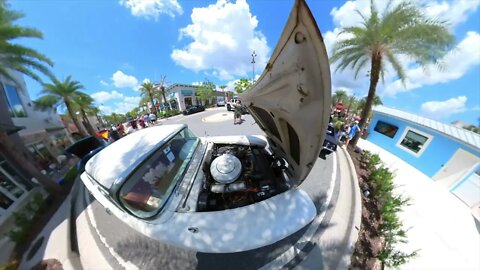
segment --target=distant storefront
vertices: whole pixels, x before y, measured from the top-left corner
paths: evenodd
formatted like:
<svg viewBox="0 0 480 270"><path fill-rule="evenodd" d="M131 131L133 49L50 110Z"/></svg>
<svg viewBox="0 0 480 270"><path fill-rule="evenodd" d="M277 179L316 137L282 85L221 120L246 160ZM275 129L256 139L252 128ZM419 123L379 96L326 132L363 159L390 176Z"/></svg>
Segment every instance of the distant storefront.
<svg viewBox="0 0 480 270"><path fill-rule="evenodd" d="M416 115L383 106L373 108L374 114L369 127L368 140L397 156L425 174L457 196L470 207L480 207L480 135L470 131L437 121Z"/></svg>

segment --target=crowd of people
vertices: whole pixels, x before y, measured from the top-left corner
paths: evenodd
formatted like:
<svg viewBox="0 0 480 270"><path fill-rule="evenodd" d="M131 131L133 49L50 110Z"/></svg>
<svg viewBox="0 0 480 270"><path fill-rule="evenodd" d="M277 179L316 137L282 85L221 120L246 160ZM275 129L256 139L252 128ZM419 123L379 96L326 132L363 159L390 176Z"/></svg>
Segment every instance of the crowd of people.
<svg viewBox="0 0 480 270"><path fill-rule="evenodd" d="M330 124L335 127L335 138L338 145L342 145L345 147L347 147L352 139L360 132L360 136L364 133L360 130L359 123L360 117L355 115L351 115L343 110L339 111L333 110L330 116Z"/></svg>
<svg viewBox="0 0 480 270"><path fill-rule="evenodd" d="M149 114L147 113L143 114L134 119L130 119L124 123L117 123L116 125L112 125L108 130L108 139L111 143L117 140L140 129L146 128L148 127L157 125L157 117L153 112Z"/></svg>

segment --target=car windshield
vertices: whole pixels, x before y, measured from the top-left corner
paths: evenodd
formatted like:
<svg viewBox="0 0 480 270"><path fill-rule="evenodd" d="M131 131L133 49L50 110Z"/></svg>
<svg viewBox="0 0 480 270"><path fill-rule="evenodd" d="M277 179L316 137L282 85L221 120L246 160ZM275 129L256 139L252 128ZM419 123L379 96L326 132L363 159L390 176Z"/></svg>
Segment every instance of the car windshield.
<svg viewBox="0 0 480 270"><path fill-rule="evenodd" d="M154 154L149 157L130 175L121 188L119 196L122 203L129 211L141 218L148 218L154 216L162 209L176 185L181 178L193 155L199 140L192 132L185 128L178 133L166 143L161 146Z"/></svg>

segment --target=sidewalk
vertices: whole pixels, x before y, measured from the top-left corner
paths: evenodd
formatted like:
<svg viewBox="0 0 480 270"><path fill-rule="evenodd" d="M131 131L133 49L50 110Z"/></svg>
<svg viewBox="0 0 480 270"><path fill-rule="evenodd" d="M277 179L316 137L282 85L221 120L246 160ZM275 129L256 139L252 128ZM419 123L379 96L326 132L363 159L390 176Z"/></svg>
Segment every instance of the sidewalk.
<svg viewBox="0 0 480 270"><path fill-rule="evenodd" d="M47 259L57 259L62 265L64 270L77 269L82 269L78 255L71 251L70 234L70 219L71 195L68 195L63 203L44 228L37 238L33 241L29 251L26 252L20 263L19 269L31 269L41 261ZM37 242L41 244L37 251L32 250ZM35 254L30 258L28 259L29 253Z"/></svg>
<svg viewBox="0 0 480 270"><path fill-rule="evenodd" d="M334 207L332 215L325 230L319 237L318 242L307 256L295 269L301 270L332 269L347 269L350 264L351 259L358 236L361 220L361 213L362 209L361 196L356 173L354 165L349 155L345 149L338 147L337 150L339 176L336 180L340 182L339 192L337 200L330 202L330 206Z"/></svg>
<svg viewBox="0 0 480 270"><path fill-rule="evenodd" d="M407 252L418 250L418 256L410 260L407 264L403 265L401 269L480 269L480 236L470 209L456 197L431 179L407 163L387 151L368 141L360 139L357 145L362 149L378 154L385 165L396 174L394 180L398 187L396 192L411 199L410 205L405 207L401 215L404 226L407 230L408 243L398 247Z"/></svg>

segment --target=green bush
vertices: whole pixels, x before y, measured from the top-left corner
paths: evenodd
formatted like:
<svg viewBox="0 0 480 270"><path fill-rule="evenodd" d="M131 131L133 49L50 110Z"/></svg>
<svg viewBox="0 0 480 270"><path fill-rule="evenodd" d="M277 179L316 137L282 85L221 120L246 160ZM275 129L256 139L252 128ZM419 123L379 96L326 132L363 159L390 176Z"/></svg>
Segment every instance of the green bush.
<svg viewBox="0 0 480 270"><path fill-rule="evenodd" d="M47 208L48 204L44 197L41 193L35 193L32 198L25 206L21 211L13 213L15 228L7 233L8 237L14 242L18 244L24 243L28 237L30 230L32 227L32 220L45 209Z"/></svg>
<svg viewBox="0 0 480 270"><path fill-rule="evenodd" d="M380 220L379 233L385 240L383 248L378 257L382 264L382 268L389 267L398 267L406 262L417 254L417 251L409 253L402 252L395 249L396 243L407 243L406 231L403 229L403 225L397 213L402 212L402 207L408 204L409 200L400 195L395 195L394 174L381 164L380 157L367 151L362 151L362 162L364 162L370 172L369 180L372 185L373 198L374 198L381 216Z"/></svg>
<svg viewBox="0 0 480 270"><path fill-rule="evenodd" d="M77 170L76 166L74 166L65 174L64 179L65 183L67 183L73 181L74 181L78 174L78 170Z"/></svg>

